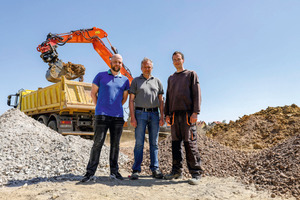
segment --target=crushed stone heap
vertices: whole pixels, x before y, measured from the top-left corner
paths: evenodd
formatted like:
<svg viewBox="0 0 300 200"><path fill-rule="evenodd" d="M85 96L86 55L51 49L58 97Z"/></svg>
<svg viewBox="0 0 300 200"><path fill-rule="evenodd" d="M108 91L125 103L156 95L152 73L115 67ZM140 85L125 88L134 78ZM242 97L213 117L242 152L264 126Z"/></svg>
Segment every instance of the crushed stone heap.
<svg viewBox="0 0 300 200"><path fill-rule="evenodd" d="M241 118L234 122L232 121L228 124L219 124L215 125L212 129L208 131L206 135L222 144L235 148L242 150L248 150L269 148L276 144L281 142L286 139L292 136L299 134L300 130L300 109L297 105L293 104L291 106L277 107L269 107L265 110L249 115L245 115Z"/></svg>
<svg viewBox="0 0 300 200"><path fill-rule="evenodd" d="M242 171L242 167L245 161L249 158L250 154L224 146L213 140L198 132L198 136L197 143L199 150L201 158L201 165L204 171L204 175L211 176L222 177L237 176L241 176ZM168 137L160 142L159 143L159 166L161 170L164 174L170 173L172 166L172 148L171 136ZM152 173L149 169L150 163L150 157L149 148L145 148L144 153L144 157L142 165L142 174L149 175ZM183 154L183 164L184 170L183 175L188 178L190 175L186 166L185 151ZM126 165L128 169L132 168L133 162L131 159ZM183 149L184 152L184 146Z"/></svg>
<svg viewBox="0 0 300 200"><path fill-rule="evenodd" d="M245 116L240 120L234 123L229 124L227 131L232 130L243 130L242 134L232 134L231 137L226 137L225 132L221 127L214 129L224 131L214 137L210 138L205 135L198 132L198 146L201 158L201 165L204 171L204 175L222 177L233 176L247 184L254 184L259 189L267 189L278 195L287 196L293 195L296 199L300 199L300 134L299 107L294 105L282 107L269 108L249 116ZM159 162L161 171L165 174L171 172L172 162L171 138L170 136L159 143ZM149 167L150 163L149 152L149 148L145 148L142 166L142 174L147 175L151 174ZM256 150L245 147L248 142L254 144L258 143L265 149L261 150ZM183 174L186 178L190 177L186 164L185 157L183 164L184 170ZM265 139L258 136L267 130L268 135L265 135ZM129 161L126 165L128 169L131 169L133 161ZM276 122L280 123L281 126L276 126ZM184 151L183 157L186 156Z"/></svg>
<svg viewBox="0 0 300 200"><path fill-rule="evenodd" d="M247 184L255 183L258 188L266 188L272 190L276 195L283 194L291 194L300 200L300 133L271 148L263 150L256 154L253 154L245 164L244 163L243 170L242 178Z"/></svg>
<svg viewBox="0 0 300 200"><path fill-rule="evenodd" d="M11 109L0 116L0 167L1 171L0 178L0 185L11 184L18 184L26 182L36 182L48 180L58 180L62 179L73 180L78 180L85 173L85 169L88 162L92 141L83 139L78 136L63 136L35 120L27 116L22 112L17 109ZM104 145L102 149L98 170L108 174L109 172L109 147ZM128 157L121 153L119 154L119 163L122 164L128 161Z"/></svg>
<svg viewBox="0 0 300 200"><path fill-rule="evenodd" d="M257 151L247 152L234 149L223 145L207 137L203 134L198 133L198 146L201 158L201 165L204 171L204 175L207 176L226 177L233 176L240 180L246 184L255 184L257 189L267 189L271 191L275 194L289 197L292 195L299 199L300 197L300 133L297 135L286 140L282 143L276 145L271 148L265 149L261 151ZM170 173L172 165L171 137L168 137L159 143L159 162L161 171L165 174ZM142 165L142 175L151 175L149 168L150 165L149 148L144 151L144 159ZM190 177L186 164L185 158L184 159L183 165L184 171L183 173L186 178ZM127 169L130 170L134 161L129 161L126 165ZM186 157L184 152L182 157Z"/></svg>

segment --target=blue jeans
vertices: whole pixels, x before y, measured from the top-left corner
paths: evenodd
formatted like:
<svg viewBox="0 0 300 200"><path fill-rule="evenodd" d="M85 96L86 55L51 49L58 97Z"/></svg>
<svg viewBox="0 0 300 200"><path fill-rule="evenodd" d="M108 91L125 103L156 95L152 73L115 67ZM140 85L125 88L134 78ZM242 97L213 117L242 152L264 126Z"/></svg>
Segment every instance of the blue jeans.
<svg viewBox="0 0 300 200"><path fill-rule="evenodd" d="M94 175L96 171L98 165L101 152L106 136L108 130L109 128L110 134L110 154L109 158L110 164L110 172L115 174L118 172L119 168L118 164L119 148L120 140L122 133L123 129L124 121L122 117L113 117L102 115L96 115L95 118L95 125L94 142L91 150L90 157L87 168L87 173L91 174L89 175Z"/></svg>
<svg viewBox="0 0 300 200"><path fill-rule="evenodd" d="M159 125L159 116L158 112L145 112L140 110L136 110L135 112L135 116L137 121L137 126L135 129L135 138L134 159L134 163L132 168L134 172L135 171L141 172L141 165L143 158L143 152L146 127L148 127L149 142L150 148L150 169L153 171L158 169L159 168L158 157L158 147Z"/></svg>

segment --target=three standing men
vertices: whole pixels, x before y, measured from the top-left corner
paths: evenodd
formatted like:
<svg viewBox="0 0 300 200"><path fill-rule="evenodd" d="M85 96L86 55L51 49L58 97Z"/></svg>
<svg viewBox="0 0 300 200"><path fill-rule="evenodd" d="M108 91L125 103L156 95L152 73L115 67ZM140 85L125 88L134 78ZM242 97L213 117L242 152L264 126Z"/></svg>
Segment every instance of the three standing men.
<svg viewBox="0 0 300 200"><path fill-rule="evenodd" d="M166 180L176 179L182 177L182 172L183 168L182 163L182 143L183 141L186 153L187 164L189 171L192 176L192 180L191 178L188 183L194 185L199 184L201 176L203 172L200 165L200 156L197 145L197 129L196 124L197 120L197 116L200 112L201 98L201 93L199 81L196 72L184 69L183 65L184 61L184 56L181 52L175 51L172 56L173 64L177 71L169 77L166 97L165 110L166 121L171 124L172 148L172 152L173 164L171 174L165 176Z"/></svg>
<svg viewBox="0 0 300 200"><path fill-rule="evenodd" d="M159 126L164 125L164 116L163 112L164 108L163 95L163 87L159 79L152 76L151 73L153 68L153 64L151 60L147 58L144 58L141 63L141 67L142 73L139 77L137 77L132 81L129 93L130 93L129 107L130 109L131 124L135 129L135 139L136 139L134 151L134 163L132 169L132 174L130 178L133 180L138 179L139 174L141 171L141 165L143 158L143 152L146 128L148 126L148 130L150 149L150 159L151 161L150 168L152 172L152 176L159 179L163 178L163 175L159 169L158 154L158 146ZM158 111L160 111L160 117Z"/></svg>
<svg viewBox="0 0 300 200"><path fill-rule="evenodd" d="M86 170L87 171L81 182L87 182L95 174L99 161L100 154L109 128L110 134L110 154L109 158L110 166L110 176L111 178L123 180L122 176L119 172L118 162L120 138L123 130L124 121L123 116L123 110L122 106L126 101L128 97L129 81L126 77L121 75L120 71L123 61L122 56L118 54L114 54L111 58L111 68L107 71L98 73L93 81L91 93L93 101L96 105L95 114L95 124L94 143L91 150L90 157Z"/></svg>
<svg viewBox="0 0 300 200"><path fill-rule="evenodd" d="M171 124L172 146L172 152L173 164L171 173L165 176L166 180L176 179L182 177L182 143L184 143L188 168L192 176L188 183L195 185L199 184L201 176L203 172L200 165L200 156L197 145L197 127L196 129L197 116L200 112L201 98L201 93L199 81L196 72L184 69L183 65L184 61L184 56L181 52L175 51L172 56L173 63L177 71L169 77L166 98L165 109L163 103L163 88L160 80L151 75L153 64L150 59L144 58L141 64L142 75L134 79L130 88L130 102L129 102L131 121L131 125L135 127L135 135L136 141L134 151L134 163L132 169L131 179L138 179L139 172L141 172L141 165L143 157L143 150L146 127L148 127L150 150L150 158L151 162L150 166L153 178L164 178L159 169L158 158L158 143L159 127L164 124L163 114L165 110L166 121ZM114 54L111 59L111 69L106 72L100 72L95 78L93 82L91 94L93 101L96 105L94 142L91 152L86 174L80 182L86 182L95 174L99 161L100 153L105 140L106 135L108 128L110 131L110 169L111 177L123 180L118 167L119 145L124 123L122 106L126 101L128 96L129 84L128 79L120 74L120 70L122 66L122 57L118 54ZM99 93L101 93L101 98L97 98Z"/></svg>

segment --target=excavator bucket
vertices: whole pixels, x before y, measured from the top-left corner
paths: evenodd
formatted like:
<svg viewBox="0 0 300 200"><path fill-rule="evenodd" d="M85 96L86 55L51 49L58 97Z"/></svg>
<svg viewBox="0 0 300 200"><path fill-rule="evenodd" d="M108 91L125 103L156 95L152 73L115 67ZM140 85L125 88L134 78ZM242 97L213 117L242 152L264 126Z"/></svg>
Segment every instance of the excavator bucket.
<svg viewBox="0 0 300 200"><path fill-rule="evenodd" d="M46 79L51 82L55 83L61 81L61 77L64 76L69 80L73 80L77 78L79 78L79 81L83 82L83 77L85 73L85 68L83 65L79 64L75 64L70 62L66 63L63 62L59 59L55 62L48 63L49 67L49 68L46 73Z"/></svg>

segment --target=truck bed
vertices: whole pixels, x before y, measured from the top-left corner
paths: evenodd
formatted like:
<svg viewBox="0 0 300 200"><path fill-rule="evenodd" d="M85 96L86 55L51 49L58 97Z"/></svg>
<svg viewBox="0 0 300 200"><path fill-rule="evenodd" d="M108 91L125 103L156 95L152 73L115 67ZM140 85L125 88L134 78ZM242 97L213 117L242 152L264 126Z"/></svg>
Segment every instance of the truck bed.
<svg viewBox="0 0 300 200"><path fill-rule="evenodd" d="M62 77L62 81L49 86L44 88L40 88L36 91L32 91L22 97L21 104L21 110L28 115L32 115L46 113L54 113L52 112L61 113L68 113L73 114L73 112L83 112L94 113L95 107L90 96L92 84L88 83L67 80Z"/></svg>

